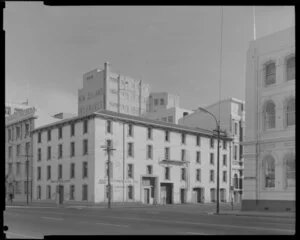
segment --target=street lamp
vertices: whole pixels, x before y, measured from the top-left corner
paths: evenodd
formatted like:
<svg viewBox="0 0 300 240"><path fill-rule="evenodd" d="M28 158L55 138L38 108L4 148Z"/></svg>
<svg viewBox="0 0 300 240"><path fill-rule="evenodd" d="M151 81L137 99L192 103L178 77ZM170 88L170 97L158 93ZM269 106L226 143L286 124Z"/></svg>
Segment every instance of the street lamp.
<svg viewBox="0 0 300 240"><path fill-rule="evenodd" d="M216 123L217 131L217 142L218 140L217 147L217 201L216 210L216 214L219 214L219 160L220 142L220 121L218 121L214 114L213 114L205 109L200 107L198 107L198 110L202 111L211 115L214 119Z"/></svg>

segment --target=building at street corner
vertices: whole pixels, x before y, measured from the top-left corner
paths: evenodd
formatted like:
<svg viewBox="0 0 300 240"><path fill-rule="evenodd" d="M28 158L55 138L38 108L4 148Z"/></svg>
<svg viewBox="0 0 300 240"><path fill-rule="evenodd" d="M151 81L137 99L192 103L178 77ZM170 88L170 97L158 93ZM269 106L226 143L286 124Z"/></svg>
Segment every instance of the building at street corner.
<svg viewBox="0 0 300 240"><path fill-rule="evenodd" d="M222 100L205 107L203 108L215 115L217 119L220 119L220 126L221 130L225 131L233 136L233 140L232 145L229 150L229 156L231 168L229 179L232 187L232 197L234 202L237 203L241 202L243 191L243 171L244 167L243 148L242 144L245 126L245 107L244 109L245 102L238 99L232 98ZM198 127L211 130L216 129L216 124L212 116L202 111L198 110L191 114L183 117L179 119L179 124L192 127Z"/></svg>
<svg viewBox="0 0 300 240"><path fill-rule="evenodd" d="M111 70L110 63L106 62L103 70L97 69L88 72L83 75L83 88L78 90L78 116L83 116L88 115L99 110L108 110L131 115L140 116L147 111L147 107L149 94L149 85L142 82L142 80L138 80L112 72Z"/></svg>
<svg viewBox="0 0 300 240"><path fill-rule="evenodd" d="M178 95L171 94L166 92L162 92L160 93L150 93L149 100L149 106L148 110L143 116L150 119L156 120L160 120L166 122L178 124L178 120L182 117L189 114L193 112L192 110L184 109L180 107L179 108L180 99Z"/></svg>
<svg viewBox="0 0 300 240"><path fill-rule="evenodd" d="M216 202L217 139L212 131L173 124L106 110L102 110L92 114L63 120L37 128L33 132L33 160L34 166L33 197L34 201L70 204L89 204L106 203L108 199L108 156L102 147L108 145L114 148L111 157L110 173L112 186L112 203L139 202L147 204L167 204ZM230 201L229 188L230 190L229 175L230 168L229 161L220 161L220 201L225 202ZM229 149L232 139L222 134L221 141L220 156L224 159L229 159Z"/></svg>
<svg viewBox="0 0 300 240"><path fill-rule="evenodd" d="M246 87L246 126L244 146L245 158L244 183L244 194L242 202L242 210L275 211L295 211L295 102L295 26L288 29L266 36L251 42L247 54Z"/></svg>
<svg viewBox="0 0 300 240"><path fill-rule="evenodd" d="M10 104L6 103L5 106L11 108L11 113L5 117L5 166L6 170L5 172L6 190L5 192L6 196L13 193L14 201L28 201L32 201L32 158L33 154L32 149L32 142L31 131L35 128L47 123L53 122L57 120L51 117L31 106L20 106L16 104Z"/></svg>

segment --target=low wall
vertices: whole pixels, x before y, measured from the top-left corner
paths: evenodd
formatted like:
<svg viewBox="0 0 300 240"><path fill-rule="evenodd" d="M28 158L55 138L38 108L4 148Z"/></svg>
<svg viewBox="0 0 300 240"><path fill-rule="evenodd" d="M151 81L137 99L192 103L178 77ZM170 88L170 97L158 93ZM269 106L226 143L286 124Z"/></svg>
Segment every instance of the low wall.
<svg viewBox="0 0 300 240"><path fill-rule="evenodd" d="M283 200L242 200L241 209L243 211L263 211L268 212L266 211L273 212L287 212L285 211L295 212L296 210L295 201Z"/></svg>

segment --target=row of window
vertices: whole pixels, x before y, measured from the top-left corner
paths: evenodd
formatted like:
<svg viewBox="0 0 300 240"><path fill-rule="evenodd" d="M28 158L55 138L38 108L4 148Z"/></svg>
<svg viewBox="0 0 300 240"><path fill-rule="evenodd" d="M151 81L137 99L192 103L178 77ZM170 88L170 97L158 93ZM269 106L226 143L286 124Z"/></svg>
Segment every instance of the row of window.
<svg viewBox="0 0 300 240"><path fill-rule="evenodd" d="M20 124L17 126L8 128L8 141L18 140L22 140L24 137L24 139L30 136L30 124L28 123L24 123L26 124Z"/></svg>
<svg viewBox="0 0 300 240"><path fill-rule="evenodd" d="M88 176L88 162L83 162L82 165L82 178L87 178ZM71 163L70 166L70 179L74 179L75 177L75 163ZM62 164L59 164L58 167L58 179L63 179L63 168ZM49 164L47 167L47 171L46 180L51 180L51 167ZM41 180L42 176L41 167L37 167L37 180Z"/></svg>
<svg viewBox="0 0 300 240"><path fill-rule="evenodd" d="M21 144L17 144L16 147L16 157L22 156L21 155ZM25 155L28 155L30 151L30 142L27 142L25 145ZM9 146L8 149L8 158L11 159L12 157L13 150L13 146Z"/></svg>
<svg viewBox="0 0 300 240"><path fill-rule="evenodd" d="M263 106L263 122L264 128L265 130L272 129L276 128L276 107L275 103L271 100L267 100ZM295 125L295 99L296 98L292 97L287 100L283 112L284 110L284 122L286 127Z"/></svg>

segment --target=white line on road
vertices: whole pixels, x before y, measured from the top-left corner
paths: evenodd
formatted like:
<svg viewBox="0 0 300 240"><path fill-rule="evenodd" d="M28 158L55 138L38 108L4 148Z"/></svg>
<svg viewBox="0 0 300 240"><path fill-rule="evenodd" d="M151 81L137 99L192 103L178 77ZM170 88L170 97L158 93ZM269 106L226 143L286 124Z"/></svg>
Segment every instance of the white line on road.
<svg viewBox="0 0 300 240"><path fill-rule="evenodd" d="M5 232L7 236L7 238L11 238L9 237L14 238L15 238L14 236L17 236L18 238L22 237L28 239L40 239L37 237L35 237L27 235L21 234L10 232L6 231L8 232ZM13 236L9 236L10 235L11 235Z"/></svg>
<svg viewBox="0 0 300 240"><path fill-rule="evenodd" d="M116 224L102 223L97 222L96 224L101 225L111 226L122 227L130 227L127 225L120 225Z"/></svg>
<svg viewBox="0 0 300 240"><path fill-rule="evenodd" d="M60 220L58 221L64 220L62 218L58 218L46 217L40 217L44 219L55 220Z"/></svg>

